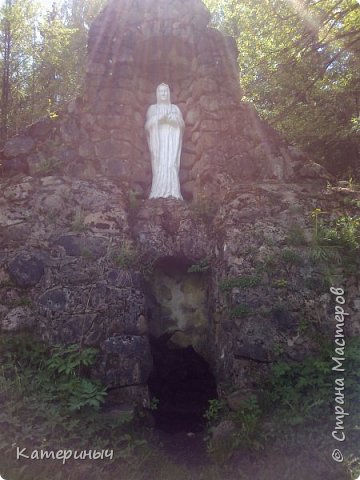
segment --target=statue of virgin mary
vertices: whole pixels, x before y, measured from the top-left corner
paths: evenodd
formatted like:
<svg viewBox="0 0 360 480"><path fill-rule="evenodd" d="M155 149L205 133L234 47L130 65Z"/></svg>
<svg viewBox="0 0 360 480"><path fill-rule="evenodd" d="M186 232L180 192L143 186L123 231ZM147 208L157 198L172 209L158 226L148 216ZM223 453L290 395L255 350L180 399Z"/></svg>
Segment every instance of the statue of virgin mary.
<svg viewBox="0 0 360 480"><path fill-rule="evenodd" d="M184 121L180 110L177 106L170 103L170 90L168 85L164 84L160 84L156 89L157 103L148 108L145 127L149 149L151 154L152 176L152 185L149 198L163 198L172 197L182 200L179 178L180 160L182 141L182 135L184 127Z"/></svg>

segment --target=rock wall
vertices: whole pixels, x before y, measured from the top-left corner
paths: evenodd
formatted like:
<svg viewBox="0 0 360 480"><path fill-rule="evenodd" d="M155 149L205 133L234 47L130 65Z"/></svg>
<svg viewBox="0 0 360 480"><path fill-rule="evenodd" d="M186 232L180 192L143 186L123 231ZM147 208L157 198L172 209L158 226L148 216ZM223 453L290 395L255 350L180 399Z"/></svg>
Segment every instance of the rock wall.
<svg viewBox="0 0 360 480"><path fill-rule="evenodd" d="M360 334L359 264L355 257L352 266L341 261L334 265L330 278L326 263L312 259L312 239L314 224L310 213L317 207L328 213L329 220L344 214L355 215L360 193L340 188L325 190L291 184L285 186L269 183L236 187L230 190L222 202L186 203L170 199L140 200L134 205L121 187L99 175L87 181L64 176L39 173L33 176L19 175L2 182L1 217L0 322L3 332L13 332L27 327L52 343L64 342L98 346L101 352L94 374L112 388L117 388L146 404L146 382L153 366L148 337L149 330L156 338L166 332L178 332L173 341L181 346L184 340L193 345L210 363L219 383L253 388L260 384L272 363L276 358L300 359L316 351L315 334L331 335L334 328L334 301L329 292L330 284L345 288L349 321L345 327L348 336ZM190 312L184 296L174 309L172 295L193 282L191 275L200 276L194 309L203 308L202 313ZM170 265L177 265L180 277L173 275L173 288L163 294L162 303L169 308L164 318L158 317L149 283L161 300L161 286L167 285ZM182 307L185 313L179 321Z"/></svg>
<svg viewBox="0 0 360 480"><path fill-rule="evenodd" d="M360 334L359 278L355 260L355 272L342 262L335 266L334 280L321 262L314 262L311 254L314 224L310 213L317 207L326 212L329 220L341 214L355 216L359 193L339 188L325 189L326 172L289 145L259 119L254 109L241 101L234 42L208 26L209 14L199 0L176 0L112 0L91 27L89 39L89 59L83 96L72 101L58 115L40 120L6 143L1 159L2 166L0 228L0 326L6 333L28 328L49 341L99 346L100 356L92 374L100 378L119 395L147 405L147 381L153 365L148 333L157 336L174 331L173 345L193 344L209 362L220 386L258 387L275 358L301 359L315 349L314 332L330 333L334 327L329 286L333 281L345 288L351 321L346 326L348 335ZM186 202L169 199L146 200L151 182L149 158L143 128L147 106L155 101L156 84L165 81L171 86L173 102L180 106L186 122L181 170L181 184ZM190 284L196 285L195 305L201 312L192 312L185 291ZM178 266L178 271L169 276L168 265ZM160 289L170 281L170 293Z"/></svg>

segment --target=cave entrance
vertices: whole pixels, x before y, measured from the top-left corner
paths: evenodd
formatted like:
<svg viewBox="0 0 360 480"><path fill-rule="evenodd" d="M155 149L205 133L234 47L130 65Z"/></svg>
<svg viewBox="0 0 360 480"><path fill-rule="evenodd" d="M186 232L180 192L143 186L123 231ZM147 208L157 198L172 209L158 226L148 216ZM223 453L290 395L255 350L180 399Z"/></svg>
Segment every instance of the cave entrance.
<svg viewBox="0 0 360 480"><path fill-rule="evenodd" d="M157 408L153 412L157 428L168 433L189 432L201 432L205 424L204 413L208 407L208 401L217 397L216 382L209 365L191 346L181 347L171 341L171 334L165 334L158 338L152 337L151 344L154 366L148 382L151 397L158 400Z"/></svg>

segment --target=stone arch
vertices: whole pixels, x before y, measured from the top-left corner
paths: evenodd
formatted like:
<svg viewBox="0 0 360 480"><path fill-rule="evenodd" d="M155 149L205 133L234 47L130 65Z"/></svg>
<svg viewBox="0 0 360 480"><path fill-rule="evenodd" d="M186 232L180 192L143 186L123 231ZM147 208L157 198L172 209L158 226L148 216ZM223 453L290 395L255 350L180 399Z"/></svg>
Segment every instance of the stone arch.
<svg viewBox="0 0 360 480"><path fill-rule="evenodd" d="M128 179L146 192L151 182L151 170L144 130L145 117L148 106L155 102L155 88L162 82L168 83L171 91L172 102L178 105L184 116L186 128L184 134L180 176L185 198L192 198L199 165L208 163L208 153L212 150L221 152L228 143L226 136L231 136L236 123L230 117L237 107L241 96L238 79L235 42L212 28L207 27L210 17L202 2L195 0L177 1L169 7L166 0L145 0L140 7L135 0L110 1L90 29L88 65L85 83L85 101L88 111L95 115L89 135L89 147L93 152L96 167L104 173Z"/></svg>

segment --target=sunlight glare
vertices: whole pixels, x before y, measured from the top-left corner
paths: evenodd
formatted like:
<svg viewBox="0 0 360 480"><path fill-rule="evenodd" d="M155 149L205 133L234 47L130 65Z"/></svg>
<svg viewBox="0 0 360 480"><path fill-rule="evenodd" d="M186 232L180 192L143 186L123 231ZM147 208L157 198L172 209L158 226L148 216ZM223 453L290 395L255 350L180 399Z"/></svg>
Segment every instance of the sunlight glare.
<svg viewBox="0 0 360 480"><path fill-rule="evenodd" d="M286 0L291 7L300 15L310 30L316 33L318 32L320 24L320 22L313 13L311 15L304 5L302 1L303 0Z"/></svg>

